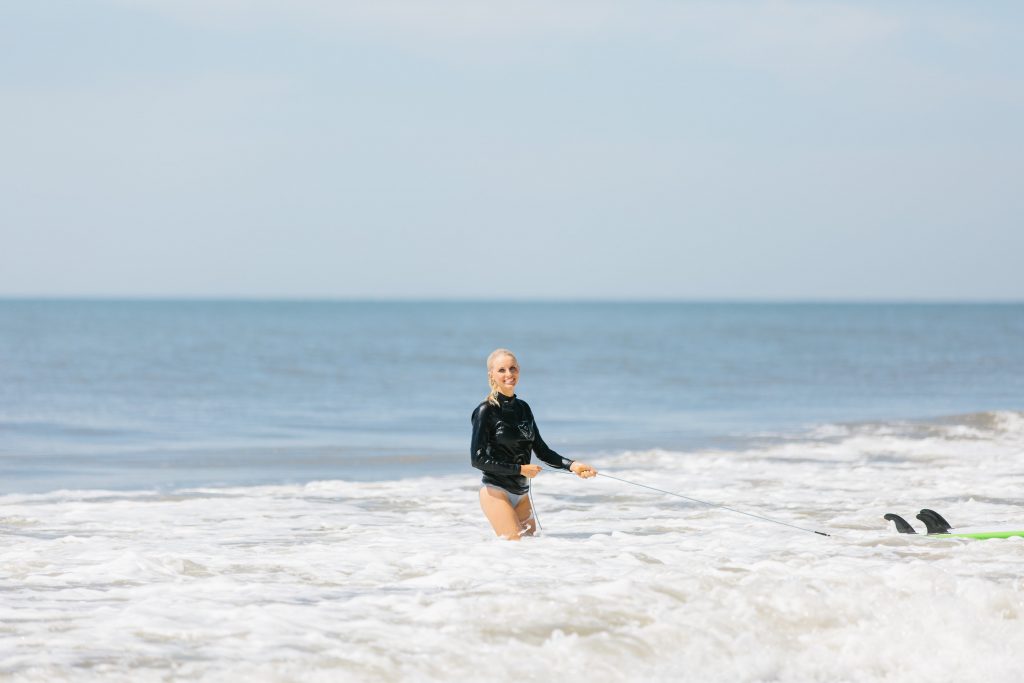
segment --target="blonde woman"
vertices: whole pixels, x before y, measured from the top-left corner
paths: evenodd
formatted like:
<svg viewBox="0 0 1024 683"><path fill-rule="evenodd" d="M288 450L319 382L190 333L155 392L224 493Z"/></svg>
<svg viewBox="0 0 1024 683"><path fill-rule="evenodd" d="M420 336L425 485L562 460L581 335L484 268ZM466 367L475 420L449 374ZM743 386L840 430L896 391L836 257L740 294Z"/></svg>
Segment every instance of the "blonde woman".
<svg viewBox="0 0 1024 683"><path fill-rule="evenodd" d="M471 463L484 472L479 496L482 509L497 535L516 541L523 535L534 535L536 525L529 495L529 481L541 471L540 465L531 464L531 453L536 453L541 460L556 468L568 470L585 479L597 476L597 470L586 464L564 458L547 446L541 437L529 406L514 394L520 372L518 361L512 352L506 349L497 349L486 359L491 394L472 413Z"/></svg>

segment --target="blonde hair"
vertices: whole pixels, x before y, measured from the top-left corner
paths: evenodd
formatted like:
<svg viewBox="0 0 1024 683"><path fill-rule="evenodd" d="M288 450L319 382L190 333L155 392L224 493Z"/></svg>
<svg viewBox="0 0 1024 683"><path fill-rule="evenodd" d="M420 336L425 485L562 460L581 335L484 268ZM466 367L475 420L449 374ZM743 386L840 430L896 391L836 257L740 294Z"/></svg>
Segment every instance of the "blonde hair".
<svg viewBox="0 0 1024 683"><path fill-rule="evenodd" d="M490 387L490 391L486 399L487 402L496 406L500 404L496 396L500 393L497 385L490 376L490 373L493 362L498 358L506 355L512 358L514 362L518 365L518 360L513 352L505 348L498 348L491 352L487 359L486 365L488 373L488 382Z"/></svg>

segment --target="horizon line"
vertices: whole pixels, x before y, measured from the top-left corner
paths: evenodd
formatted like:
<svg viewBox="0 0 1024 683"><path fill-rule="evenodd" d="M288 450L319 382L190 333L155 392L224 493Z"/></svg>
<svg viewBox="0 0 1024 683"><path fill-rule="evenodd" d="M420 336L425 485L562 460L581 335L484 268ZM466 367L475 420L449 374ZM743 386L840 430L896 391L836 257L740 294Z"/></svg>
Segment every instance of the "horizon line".
<svg viewBox="0 0 1024 683"><path fill-rule="evenodd" d="M891 298L849 297L815 298L811 297L773 298L711 297L704 298L688 297L667 298L639 297L600 298L596 297L527 297L523 298L479 297L374 297L340 296L170 295L0 295L0 302L129 303L350 303L406 304L410 303L469 304L504 303L529 304L680 304L703 305L962 305L1024 305L1024 298L915 298L911 297Z"/></svg>

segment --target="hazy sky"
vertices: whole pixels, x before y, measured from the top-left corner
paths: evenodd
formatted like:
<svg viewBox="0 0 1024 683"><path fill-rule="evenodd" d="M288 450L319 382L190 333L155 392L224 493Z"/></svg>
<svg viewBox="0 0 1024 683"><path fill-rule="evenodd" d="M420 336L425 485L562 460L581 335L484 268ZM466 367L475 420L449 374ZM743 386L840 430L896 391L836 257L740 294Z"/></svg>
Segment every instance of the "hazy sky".
<svg viewBox="0 0 1024 683"><path fill-rule="evenodd" d="M1024 299L1024 2L688 2L537 0L346 1L342 0L12 0L0 4L0 295L357 297L361 298Z"/></svg>

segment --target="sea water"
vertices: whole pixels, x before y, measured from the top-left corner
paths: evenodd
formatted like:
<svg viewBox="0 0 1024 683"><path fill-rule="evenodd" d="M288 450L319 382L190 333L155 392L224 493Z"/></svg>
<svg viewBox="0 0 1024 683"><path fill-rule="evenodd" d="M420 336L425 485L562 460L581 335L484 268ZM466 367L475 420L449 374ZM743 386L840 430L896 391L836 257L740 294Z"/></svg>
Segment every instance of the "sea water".
<svg viewBox="0 0 1024 683"><path fill-rule="evenodd" d="M888 511L913 519L921 507L935 508L957 527L1024 523L1024 308L1016 305L831 305L6 301L0 309L0 678L14 681L313 680L399 680L1005 681L1021 680L1024 642L1024 539L977 541L898 535L881 517ZM478 475L468 467L469 413L486 390L483 360L496 345L514 348L524 369L519 394L530 402L549 445L617 477L831 534L826 537L599 477L588 481L546 470L533 482L542 533L516 544L495 540L477 504Z"/></svg>

